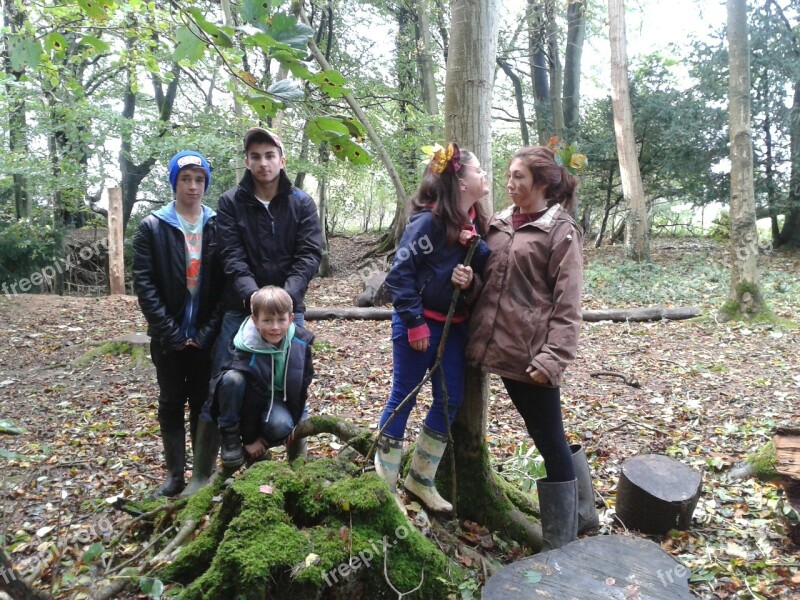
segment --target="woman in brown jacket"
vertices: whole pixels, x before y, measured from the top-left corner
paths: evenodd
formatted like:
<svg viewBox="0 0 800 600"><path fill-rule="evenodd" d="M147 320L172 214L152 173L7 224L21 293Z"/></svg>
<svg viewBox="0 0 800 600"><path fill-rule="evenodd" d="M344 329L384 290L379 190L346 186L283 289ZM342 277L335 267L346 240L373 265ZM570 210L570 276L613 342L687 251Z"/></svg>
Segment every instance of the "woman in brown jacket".
<svg viewBox="0 0 800 600"><path fill-rule="evenodd" d="M483 285L470 318L467 360L500 377L545 462L547 477L537 482L545 550L561 547L576 538L578 527L578 483L573 459L563 428L559 387L564 371L575 356L581 320L580 298L582 286L582 234L570 214L575 208L577 179L556 161L556 155L546 147L526 147L517 152L510 163L507 187L513 206L496 215L490 224L486 241L492 253L484 269ZM597 521L588 469L584 468L589 487L587 519Z"/></svg>

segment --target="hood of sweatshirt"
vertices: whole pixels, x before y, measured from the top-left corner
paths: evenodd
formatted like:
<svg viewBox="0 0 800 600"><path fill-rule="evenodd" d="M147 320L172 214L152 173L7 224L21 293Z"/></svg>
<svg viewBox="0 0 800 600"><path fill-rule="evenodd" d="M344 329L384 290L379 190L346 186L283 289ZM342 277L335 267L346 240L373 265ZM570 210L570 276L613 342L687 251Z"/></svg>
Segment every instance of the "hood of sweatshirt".
<svg viewBox="0 0 800 600"><path fill-rule="evenodd" d="M276 346L263 339L251 317L248 317L242 324L234 339L234 345L237 349L248 352L262 354L284 354L295 335L295 324L291 323L284 339L280 345Z"/></svg>

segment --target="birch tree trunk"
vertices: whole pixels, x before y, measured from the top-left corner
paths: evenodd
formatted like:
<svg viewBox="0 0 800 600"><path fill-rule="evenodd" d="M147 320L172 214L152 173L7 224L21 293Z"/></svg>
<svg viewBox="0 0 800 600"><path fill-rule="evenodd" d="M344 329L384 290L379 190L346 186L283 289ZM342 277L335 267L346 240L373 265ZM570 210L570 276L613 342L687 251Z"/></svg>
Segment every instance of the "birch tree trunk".
<svg viewBox="0 0 800 600"><path fill-rule="evenodd" d="M454 140L463 147L475 153L488 175L492 172L490 119L491 97L499 22L497 0L453 0L451 4L451 24L445 95L445 136L447 141ZM451 499L459 516L475 520L493 530L498 530L537 549L541 546L541 531L516 508L510 502L495 480L485 443L488 395L488 380L479 370L470 369L467 376L464 402L457 415L453 431L457 497ZM451 488L447 481L452 475L445 463L439 470L439 490L446 494Z"/></svg>
<svg viewBox="0 0 800 600"><path fill-rule="evenodd" d="M627 257L640 262L650 260L648 226L646 205L636 149L630 100L628 77L628 67L624 13L624 0L609 0L609 33L611 52L611 80L614 127L623 193L625 199L629 207L629 213L625 233L625 248Z"/></svg>
<svg viewBox="0 0 800 600"><path fill-rule="evenodd" d="M723 312L729 317L754 315L765 309L759 283L760 278L757 265L758 252L753 175L753 159L751 125L750 84L750 53L748 36L746 0L727 0L729 75L729 103L731 182L730 212L731 248L731 282L728 301Z"/></svg>

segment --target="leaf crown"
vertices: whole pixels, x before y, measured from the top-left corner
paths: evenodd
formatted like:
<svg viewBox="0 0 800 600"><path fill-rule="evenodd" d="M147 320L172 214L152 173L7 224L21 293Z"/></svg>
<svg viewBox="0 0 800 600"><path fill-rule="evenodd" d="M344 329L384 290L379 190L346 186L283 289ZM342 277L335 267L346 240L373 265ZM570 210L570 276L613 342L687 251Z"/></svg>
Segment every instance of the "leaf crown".
<svg viewBox="0 0 800 600"><path fill-rule="evenodd" d="M587 157L582 153L578 152L578 148L576 143L568 144L556 136L552 136L545 146L553 152L555 161L559 166L563 167L573 176L578 174L588 162Z"/></svg>

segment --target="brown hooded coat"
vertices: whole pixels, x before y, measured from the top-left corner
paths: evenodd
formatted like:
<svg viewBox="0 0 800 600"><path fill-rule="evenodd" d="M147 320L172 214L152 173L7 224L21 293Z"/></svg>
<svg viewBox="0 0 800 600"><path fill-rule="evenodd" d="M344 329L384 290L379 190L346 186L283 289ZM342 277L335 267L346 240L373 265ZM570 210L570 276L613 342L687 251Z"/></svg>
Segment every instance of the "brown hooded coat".
<svg viewBox="0 0 800 600"><path fill-rule="evenodd" d="M512 225L512 208L507 209L493 217L486 241L492 252L483 274L483 282L471 312L469 341L466 352L467 360L486 371L518 381L533 383L525 369L530 365L547 376L552 386L559 386L565 369L575 357L581 321L580 300L583 280L582 233L568 213L555 203L539 220L524 224L515 232Z"/></svg>

